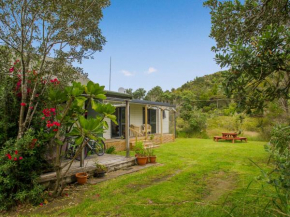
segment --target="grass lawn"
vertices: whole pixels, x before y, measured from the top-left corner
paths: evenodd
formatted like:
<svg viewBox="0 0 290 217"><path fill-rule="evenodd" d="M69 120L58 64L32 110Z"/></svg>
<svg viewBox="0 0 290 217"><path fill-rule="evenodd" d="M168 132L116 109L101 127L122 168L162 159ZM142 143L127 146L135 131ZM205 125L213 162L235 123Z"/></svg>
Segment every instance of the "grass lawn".
<svg viewBox="0 0 290 217"><path fill-rule="evenodd" d="M82 193L84 199L79 204L69 206L69 203L62 209L55 212L56 215L60 214L74 216L87 216L91 215L100 216L208 216L254 216L259 210L265 204L267 200L253 202L261 188L261 183L255 181L251 184L246 193L245 192L249 183L255 179L260 173L259 169L251 163L250 159L265 168L268 156L263 147L265 142L250 141L249 143L214 142L208 139L178 139L174 142L162 145L160 148L156 149L157 161L163 165L148 168L135 173L119 177L115 179L91 186L86 191Z"/></svg>

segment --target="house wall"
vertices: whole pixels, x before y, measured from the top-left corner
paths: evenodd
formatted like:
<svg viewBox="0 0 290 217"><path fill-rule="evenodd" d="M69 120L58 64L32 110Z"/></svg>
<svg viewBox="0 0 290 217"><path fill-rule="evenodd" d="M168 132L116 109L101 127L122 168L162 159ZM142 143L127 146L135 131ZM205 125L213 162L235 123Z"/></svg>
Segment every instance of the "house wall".
<svg viewBox="0 0 290 217"><path fill-rule="evenodd" d="M141 131L141 126L143 123L143 111L144 105L134 104L130 104L130 124L132 124L138 127L140 127L140 133ZM162 122L163 128L163 133L165 134L169 134L169 123L170 125L169 116L169 111L166 111L165 109L165 116L166 116L163 120L163 124ZM161 113L160 109L157 109L156 112L157 119L156 120L157 123L156 124L157 132L155 133L160 134L161 132L161 128L160 117ZM110 120L106 118L105 121L107 121L109 127L102 136L106 139L111 139L111 122ZM88 115L96 116L96 113L91 109L88 110Z"/></svg>
<svg viewBox="0 0 290 217"><path fill-rule="evenodd" d="M145 106L141 105L135 104L130 104L130 124L132 124L136 126L141 128L141 126L143 123L143 107Z"/></svg>
<svg viewBox="0 0 290 217"><path fill-rule="evenodd" d="M140 128L143 123L143 108L146 106L142 105L134 104L130 104L130 124L132 124ZM163 120L163 133L169 133L169 111L165 111L165 116L166 116ZM157 126L156 124L157 130L156 128L157 132L155 133L161 133L161 128L160 117L160 113L161 115L160 109L157 109L156 112L156 118Z"/></svg>
<svg viewBox="0 0 290 217"><path fill-rule="evenodd" d="M106 121L108 125L108 129L106 130L105 131L103 135L104 138L107 139L111 139L111 120L108 118L103 119Z"/></svg>

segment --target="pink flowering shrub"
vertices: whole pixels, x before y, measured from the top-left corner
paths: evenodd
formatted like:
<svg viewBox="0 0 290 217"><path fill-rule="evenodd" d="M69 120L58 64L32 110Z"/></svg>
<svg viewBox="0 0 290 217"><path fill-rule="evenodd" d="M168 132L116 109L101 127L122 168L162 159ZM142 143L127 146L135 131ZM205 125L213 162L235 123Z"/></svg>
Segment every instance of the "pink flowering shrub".
<svg viewBox="0 0 290 217"><path fill-rule="evenodd" d="M0 212L13 206L25 201L29 201L35 204L37 204L42 201L43 187L32 180L36 179L48 166L43 157L43 153L45 153L45 146L35 138L35 134L32 130L28 130L24 137L16 141L12 139L6 142L0 151Z"/></svg>

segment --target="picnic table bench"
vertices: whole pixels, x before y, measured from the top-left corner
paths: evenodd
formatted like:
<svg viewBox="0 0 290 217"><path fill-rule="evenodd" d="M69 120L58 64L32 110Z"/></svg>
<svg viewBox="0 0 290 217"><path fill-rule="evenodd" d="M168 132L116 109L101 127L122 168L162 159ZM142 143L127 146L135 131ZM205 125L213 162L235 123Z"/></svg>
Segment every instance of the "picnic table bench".
<svg viewBox="0 0 290 217"><path fill-rule="evenodd" d="M215 136L213 137L214 141L218 142L220 139L225 140L232 140L232 143L235 143L236 140L244 141L247 142L247 138L245 137L238 137L238 134L236 133L222 133L222 136Z"/></svg>

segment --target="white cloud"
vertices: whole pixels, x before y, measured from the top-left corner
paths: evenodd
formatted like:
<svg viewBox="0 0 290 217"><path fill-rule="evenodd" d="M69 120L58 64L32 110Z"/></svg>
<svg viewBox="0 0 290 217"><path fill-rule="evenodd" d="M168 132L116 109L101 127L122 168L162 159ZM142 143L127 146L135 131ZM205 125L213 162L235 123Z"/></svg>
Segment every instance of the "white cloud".
<svg viewBox="0 0 290 217"><path fill-rule="evenodd" d="M156 71L158 70L153 67L149 67L149 68L146 72L147 74L151 74L155 72L158 72Z"/></svg>
<svg viewBox="0 0 290 217"><path fill-rule="evenodd" d="M121 74L122 73L126 76L132 76L135 74L126 70L121 70Z"/></svg>

